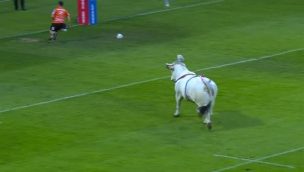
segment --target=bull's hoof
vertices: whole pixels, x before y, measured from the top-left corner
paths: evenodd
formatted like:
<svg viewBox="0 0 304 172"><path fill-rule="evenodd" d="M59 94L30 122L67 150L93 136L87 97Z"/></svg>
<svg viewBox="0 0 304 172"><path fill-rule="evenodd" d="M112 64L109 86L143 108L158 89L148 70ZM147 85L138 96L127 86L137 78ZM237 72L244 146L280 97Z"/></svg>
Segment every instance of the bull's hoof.
<svg viewBox="0 0 304 172"><path fill-rule="evenodd" d="M206 124L209 131L212 129L212 123L211 122Z"/></svg>
<svg viewBox="0 0 304 172"><path fill-rule="evenodd" d="M178 111L174 111L176 112L172 115L175 117L179 117L180 116L180 112Z"/></svg>
<svg viewBox="0 0 304 172"><path fill-rule="evenodd" d="M175 115L174 113L173 117L177 118L181 116L179 115Z"/></svg>

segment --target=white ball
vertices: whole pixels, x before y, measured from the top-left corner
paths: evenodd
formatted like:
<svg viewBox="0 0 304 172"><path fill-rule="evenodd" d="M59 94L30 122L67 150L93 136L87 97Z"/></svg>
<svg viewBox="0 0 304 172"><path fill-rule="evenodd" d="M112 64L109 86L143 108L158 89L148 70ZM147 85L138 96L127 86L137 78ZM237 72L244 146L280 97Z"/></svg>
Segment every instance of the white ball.
<svg viewBox="0 0 304 172"><path fill-rule="evenodd" d="M116 35L117 40L118 39L122 39L124 37L123 34L119 33Z"/></svg>

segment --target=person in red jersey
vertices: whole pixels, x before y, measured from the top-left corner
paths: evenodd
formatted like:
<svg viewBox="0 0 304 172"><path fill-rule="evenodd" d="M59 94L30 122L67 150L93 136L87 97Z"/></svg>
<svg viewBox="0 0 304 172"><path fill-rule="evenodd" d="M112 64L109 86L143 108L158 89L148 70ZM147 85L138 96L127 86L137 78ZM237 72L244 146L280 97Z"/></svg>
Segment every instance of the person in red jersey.
<svg viewBox="0 0 304 172"><path fill-rule="evenodd" d="M63 1L59 1L58 4L58 6L53 10L52 15L52 23L50 27L50 36L49 40L56 40L57 34L58 31L60 30L67 31L67 25L65 23L66 18L70 24L71 19L70 17L70 13L64 8L63 7L64 4Z"/></svg>

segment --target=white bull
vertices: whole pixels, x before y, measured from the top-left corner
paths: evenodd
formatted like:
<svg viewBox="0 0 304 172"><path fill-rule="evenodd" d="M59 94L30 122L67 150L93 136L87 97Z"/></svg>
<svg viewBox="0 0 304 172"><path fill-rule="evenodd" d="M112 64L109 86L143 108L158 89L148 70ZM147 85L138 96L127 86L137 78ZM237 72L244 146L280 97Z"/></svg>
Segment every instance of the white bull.
<svg viewBox="0 0 304 172"><path fill-rule="evenodd" d="M207 125L208 129L211 129L212 127L211 117L217 94L218 88L215 82L206 77L196 75L195 73L188 70L184 62L184 57L181 55L177 55L177 59L175 62L166 64L166 67L172 71L171 80L175 82L175 87L176 109L174 116L177 117L180 115L180 107L182 99L185 99L194 102L197 106L197 112L201 115L203 119L203 123Z"/></svg>

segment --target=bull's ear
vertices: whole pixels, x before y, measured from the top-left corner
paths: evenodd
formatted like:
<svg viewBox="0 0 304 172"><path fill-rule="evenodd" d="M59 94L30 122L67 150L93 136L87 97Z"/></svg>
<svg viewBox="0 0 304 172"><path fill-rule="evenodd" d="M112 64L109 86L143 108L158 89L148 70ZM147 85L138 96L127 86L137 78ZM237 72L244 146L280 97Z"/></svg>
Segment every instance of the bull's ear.
<svg viewBox="0 0 304 172"><path fill-rule="evenodd" d="M171 65L168 63L166 63L166 68L169 69L171 68L169 66Z"/></svg>
<svg viewBox="0 0 304 172"><path fill-rule="evenodd" d="M170 70L172 70L173 65L168 63L166 63L166 68Z"/></svg>

